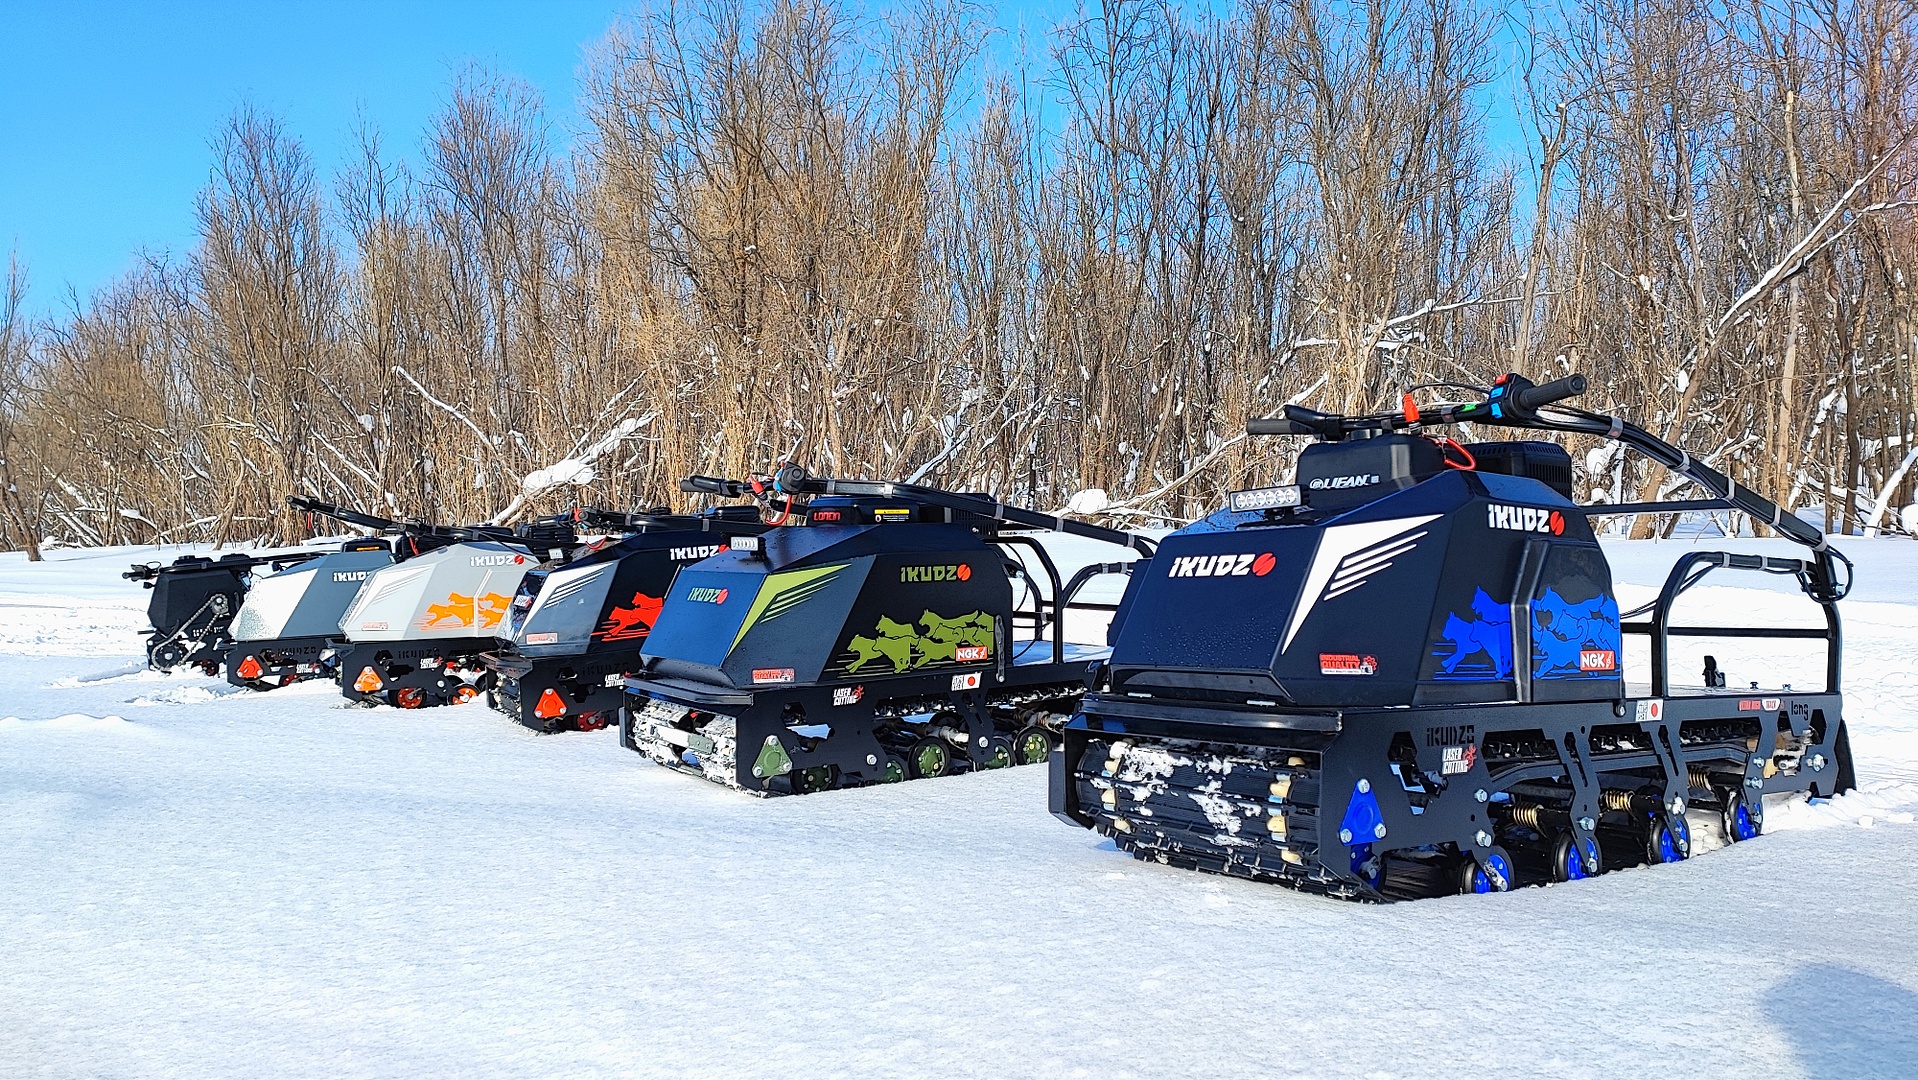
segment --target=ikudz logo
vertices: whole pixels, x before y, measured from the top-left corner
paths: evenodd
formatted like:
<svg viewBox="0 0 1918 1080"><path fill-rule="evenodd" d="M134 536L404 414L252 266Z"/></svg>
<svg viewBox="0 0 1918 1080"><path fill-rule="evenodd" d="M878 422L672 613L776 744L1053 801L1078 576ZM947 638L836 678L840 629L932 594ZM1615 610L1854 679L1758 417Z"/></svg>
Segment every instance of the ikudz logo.
<svg viewBox="0 0 1918 1080"><path fill-rule="evenodd" d="M332 581L339 583L359 582L365 580L372 571L362 570L360 571L338 571L332 572Z"/></svg>
<svg viewBox="0 0 1918 1080"><path fill-rule="evenodd" d="M723 588L693 588L688 591L687 597L688 601L715 604L723 604L727 598L728 590Z"/></svg>
<svg viewBox="0 0 1918 1080"><path fill-rule="evenodd" d="M727 550L727 545L723 544L672 547L668 549L669 559L673 561L695 561L707 558Z"/></svg>
<svg viewBox="0 0 1918 1080"><path fill-rule="evenodd" d="M963 582L969 580L972 572L968 564L938 566L907 566L900 569L900 583L924 583L958 581Z"/></svg>
<svg viewBox="0 0 1918 1080"><path fill-rule="evenodd" d="M1565 527L1565 520L1561 511L1493 503L1488 505L1488 527L1499 530L1562 535Z"/></svg>
<svg viewBox="0 0 1918 1080"><path fill-rule="evenodd" d="M1216 555L1188 556L1173 559L1167 577L1209 577L1266 576L1276 566L1276 559L1270 552L1258 553L1231 553Z"/></svg>

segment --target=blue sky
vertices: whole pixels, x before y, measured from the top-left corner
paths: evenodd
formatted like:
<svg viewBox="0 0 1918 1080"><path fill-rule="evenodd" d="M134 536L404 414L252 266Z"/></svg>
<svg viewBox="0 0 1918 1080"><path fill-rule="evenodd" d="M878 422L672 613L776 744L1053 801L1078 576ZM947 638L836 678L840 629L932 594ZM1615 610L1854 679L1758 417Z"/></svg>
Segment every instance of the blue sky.
<svg viewBox="0 0 1918 1080"><path fill-rule="evenodd" d="M328 179L351 157L362 121L380 132L388 153L414 154L430 117L444 104L455 73L474 63L521 79L542 93L560 143L582 123L576 104L579 70L588 53L632 0L257 0L0 0L0 261L15 250L31 274L30 309L44 315L62 312L134 267L142 252L179 255L194 242L194 203L212 168L210 142L233 111L248 104L281 117ZM1043 52L1047 30L1075 12L1077 0L1002 0L989 15L1012 33L997 37L991 49L1005 62L1022 46Z"/></svg>
<svg viewBox="0 0 1918 1080"><path fill-rule="evenodd" d="M30 272L32 311L58 313L135 267L141 252L183 254L194 242L194 201L211 171L210 141L236 108L249 104L280 117L309 150L323 178L350 159L361 119L380 132L388 153L414 154L429 118L444 104L455 73L474 62L523 80L542 93L560 142L582 122L576 104L580 64L619 15L634 5L603 0L175 0L166 4L139 0L0 0L0 263L14 250ZM1049 18L1072 11L1071 0L1031 0L1008 5L1043 32Z"/></svg>
<svg viewBox="0 0 1918 1080"><path fill-rule="evenodd" d="M30 272L35 311L64 310L69 287L83 297L133 267L139 250L184 252L194 240L194 200L211 169L210 139L235 108L250 103L282 117L329 177L350 152L360 116L382 132L387 147L411 151L460 68L475 61L523 79L542 91L556 126L577 124L576 73L587 49L603 35L621 7L603 0L405 0L332 2L186 0L174 3L0 0L0 259L15 248Z"/></svg>

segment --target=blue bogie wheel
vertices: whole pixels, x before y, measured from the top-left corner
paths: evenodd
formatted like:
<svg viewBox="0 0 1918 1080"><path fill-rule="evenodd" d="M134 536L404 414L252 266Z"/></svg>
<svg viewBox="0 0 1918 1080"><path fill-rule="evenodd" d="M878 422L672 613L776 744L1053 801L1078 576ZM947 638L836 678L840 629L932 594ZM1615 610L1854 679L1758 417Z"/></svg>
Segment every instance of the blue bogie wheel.
<svg viewBox="0 0 1918 1080"><path fill-rule="evenodd" d="M1747 800L1742 790L1730 792L1724 799L1723 821L1726 840L1733 843L1754 838L1761 834L1763 826L1762 815L1754 811L1754 805Z"/></svg>
<svg viewBox="0 0 1918 1080"><path fill-rule="evenodd" d="M1572 832L1561 832L1554 843L1552 867L1553 879L1560 883L1579 880L1598 875L1602 869L1596 839L1587 840L1582 850Z"/></svg>
<svg viewBox="0 0 1918 1080"><path fill-rule="evenodd" d="M1652 865L1675 863L1684 859L1689 849L1689 834L1682 818L1676 818L1662 812L1649 816L1646 831L1647 862Z"/></svg>
<svg viewBox="0 0 1918 1080"><path fill-rule="evenodd" d="M1492 845L1476 856L1468 855L1459 863L1459 887L1462 894L1478 894L1510 891L1515 885L1512 859L1502 847Z"/></svg>

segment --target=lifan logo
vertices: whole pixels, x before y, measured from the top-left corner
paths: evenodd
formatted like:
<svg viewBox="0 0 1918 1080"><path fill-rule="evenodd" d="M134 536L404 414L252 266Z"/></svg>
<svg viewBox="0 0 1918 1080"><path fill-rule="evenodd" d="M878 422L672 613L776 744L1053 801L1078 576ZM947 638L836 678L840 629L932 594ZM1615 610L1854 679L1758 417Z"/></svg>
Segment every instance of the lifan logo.
<svg viewBox="0 0 1918 1080"><path fill-rule="evenodd" d="M929 583L955 581L964 582L970 579L972 572L968 564L938 566L907 566L900 569L900 583Z"/></svg>
<svg viewBox="0 0 1918 1080"><path fill-rule="evenodd" d="M707 558L727 550L727 545L723 544L705 545L674 547L668 549L669 559L675 561L695 561Z"/></svg>
<svg viewBox="0 0 1918 1080"><path fill-rule="evenodd" d="M1376 485L1381 482L1380 474L1357 474L1341 476L1323 477L1312 479L1306 486L1311 490L1341 490Z"/></svg>
<svg viewBox="0 0 1918 1080"><path fill-rule="evenodd" d="M508 565L509 564L523 565L527 558L523 555L499 555L482 555L470 557L470 565L475 567Z"/></svg>
<svg viewBox="0 0 1918 1080"><path fill-rule="evenodd" d="M1579 663L1581 672L1607 672L1615 670L1616 665L1615 654L1613 650L1586 649L1581 651Z"/></svg>
<svg viewBox="0 0 1918 1080"><path fill-rule="evenodd" d="M332 572L332 581L338 583L362 582L370 575L371 571L363 570L361 571L338 571Z"/></svg>
<svg viewBox="0 0 1918 1080"><path fill-rule="evenodd" d="M1501 504L1488 504L1488 527L1499 530L1562 535L1565 527L1565 521L1561 511Z"/></svg>
<svg viewBox="0 0 1918 1080"><path fill-rule="evenodd" d="M715 604L723 604L728 596L728 590L724 588L694 588L689 590L687 597L688 601Z"/></svg>
<svg viewBox="0 0 1918 1080"><path fill-rule="evenodd" d="M1276 557L1268 552L1177 557L1173 560L1168 572L1168 577L1266 576L1276 565Z"/></svg>

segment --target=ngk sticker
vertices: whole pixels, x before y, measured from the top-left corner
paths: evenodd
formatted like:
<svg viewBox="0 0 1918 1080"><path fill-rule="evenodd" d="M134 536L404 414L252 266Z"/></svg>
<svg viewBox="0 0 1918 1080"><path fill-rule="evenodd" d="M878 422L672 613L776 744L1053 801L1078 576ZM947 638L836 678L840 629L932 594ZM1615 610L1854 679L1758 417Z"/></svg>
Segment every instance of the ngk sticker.
<svg viewBox="0 0 1918 1080"><path fill-rule="evenodd" d="M951 687L953 691L977 689L981 682L981 675L977 673L966 674L952 676Z"/></svg>
<svg viewBox="0 0 1918 1080"><path fill-rule="evenodd" d="M1446 775L1454 775L1469 772L1475 763L1477 754L1476 747L1473 743L1460 746L1446 746L1441 749L1441 774Z"/></svg>
<svg viewBox="0 0 1918 1080"><path fill-rule="evenodd" d="M1488 527L1501 530L1562 535L1565 527L1564 517L1561 511L1494 503L1488 505Z"/></svg>
<svg viewBox="0 0 1918 1080"><path fill-rule="evenodd" d="M1582 672L1602 672L1613 671L1616 667L1615 654L1613 650L1581 649L1579 663Z"/></svg>
<svg viewBox="0 0 1918 1080"><path fill-rule="evenodd" d="M989 646L958 646L955 651L955 658L959 663L978 662L986 662L989 658Z"/></svg>
<svg viewBox="0 0 1918 1080"><path fill-rule="evenodd" d="M1266 576L1276 565L1275 556L1268 552L1258 553L1229 553L1217 555L1187 556L1173 559L1168 572L1168 577Z"/></svg>
<svg viewBox="0 0 1918 1080"><path fill-rule="evenodd" d="M791 683L795 681L795 670L790 668L753 669L752 678L754 683Z"/></svg>
<svg viewBox="0 0 1918 1080"><path fill-rule="evenodd" d="M1376 674L1378 665L1375 657L1370 655L1321 653L1319 657L1322 675L1351 675L1368 676Z"/></svg>
<svg viewBox="0 0 1918 1080"><path fill-rule="evenodd" d="M863 685L855 685L855 686L835 688L832 695L832 702L834 706L850 706L858 703L863 698Z"/></svg>
<svg viewBox="0 0 1918 1080"><path fill-rule="evenodd" d="M693 561L705 559L729 549L725 544L672 547L668 549L669 559L673 561Z"/></svg>

